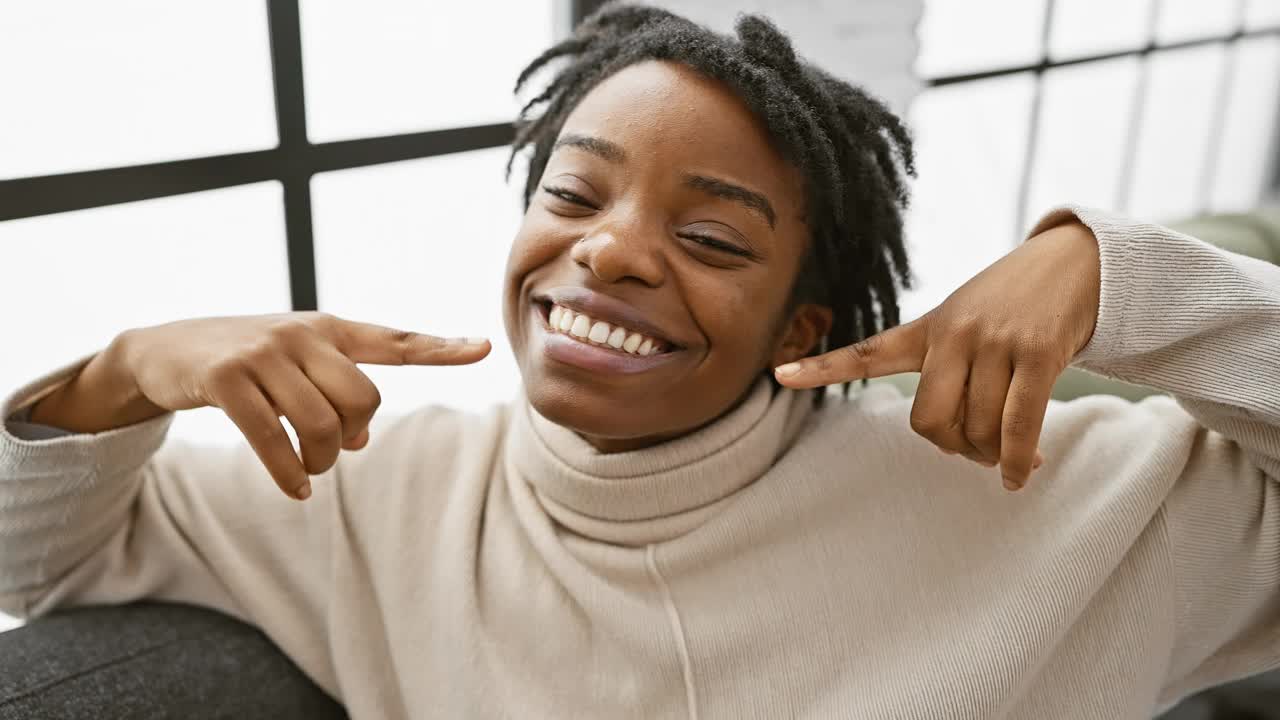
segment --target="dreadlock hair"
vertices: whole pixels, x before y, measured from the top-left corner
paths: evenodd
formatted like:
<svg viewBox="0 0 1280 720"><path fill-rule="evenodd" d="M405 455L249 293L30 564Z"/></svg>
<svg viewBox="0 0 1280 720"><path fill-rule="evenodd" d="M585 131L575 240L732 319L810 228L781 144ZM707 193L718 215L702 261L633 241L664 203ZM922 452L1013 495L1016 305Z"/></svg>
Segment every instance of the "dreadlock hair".
<svg viewBox="0 0 1280 720"><path fill-rule="evenodd" d="M539 70L560 59L566 60L541 93L529 100L520 113L507 174L519 153L532 147L523 197L527 209L565 119L590 90L620 69L646 60L675 61L729 86L763 122L777 150L804 175L807 220L811 235L804 262L793 287L791 303L811 302L831 307L834 322L824 344L828 349L848 345L899 324L897 284L909 289L911 280L903 234L903 215L908 199L907 177L915 176L912 142L903 122L878 99L798 58L788 38L767 19L753 15L738 16L735 37L721 34L664 10L640 5L609 3L583 21L571 36L538 55L520 74L514 90L519 93Z"/></svg>

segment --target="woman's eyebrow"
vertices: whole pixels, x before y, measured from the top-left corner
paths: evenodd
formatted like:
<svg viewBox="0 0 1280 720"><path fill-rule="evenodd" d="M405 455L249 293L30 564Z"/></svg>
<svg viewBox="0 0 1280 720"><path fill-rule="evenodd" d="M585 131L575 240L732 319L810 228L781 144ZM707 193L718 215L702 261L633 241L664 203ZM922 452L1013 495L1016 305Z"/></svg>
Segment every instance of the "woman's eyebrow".
<svg viewBox="0 0 1280 720"><path fill-rule="evenodd" d="M758 213L764 217L771 228L775 228L776 214L772 205L764 195L729 182L715 178L699 175L686 175L685 184L692 188L703 191L713 196L737 202Z"/></svg>
<svg viewBox="0 0 1280 720"><path fill-rule="evenodd" d="M596 137L570 133L561 136L556 142L552 150L553 152L562 147L575 147L594 154L611 163L623 163L626 159L626 154L622 147L610 141Z"/></svg>

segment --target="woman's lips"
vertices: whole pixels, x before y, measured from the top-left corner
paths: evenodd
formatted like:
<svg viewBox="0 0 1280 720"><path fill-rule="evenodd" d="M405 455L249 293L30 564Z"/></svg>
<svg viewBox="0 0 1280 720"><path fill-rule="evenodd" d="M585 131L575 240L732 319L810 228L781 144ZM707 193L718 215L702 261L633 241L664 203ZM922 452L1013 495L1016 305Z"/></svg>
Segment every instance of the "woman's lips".
<svg viewBox="0 0 1280 720"><path fill-rule="evenodd" d="M661 341L665 346L682 347L686 345L647 312L622 299L581 286L563 285L551 287L532 294L532 301L548 306L560 306L577 314L584 314L594 320L605 322L615 327L622 326L627 330L643 334L657 342Z"/></svg>
<svg viewBox="0 0 1280 720"><path fill-rule="evenodd" d="M540 342L544 353L553 360L595 372L626 374L636 374L657 368L670 363L682 350L672 349L647 355L636 354L604 345L592 344L589 338L576 338L571 335L550 328L548 324L548 308L534 302L530 310L534 334Z"/></svg>
<svg viewBox="0 0 1280 720"><path fill-rule="evenodd" d="M584 313L557 304L551 306L547 314L547 325L551 331L569 335L575 339L595 345L637 355L644 356L662 352L670 348L670 344L660 338L651 336L635 330L594 318Z"/></svg>

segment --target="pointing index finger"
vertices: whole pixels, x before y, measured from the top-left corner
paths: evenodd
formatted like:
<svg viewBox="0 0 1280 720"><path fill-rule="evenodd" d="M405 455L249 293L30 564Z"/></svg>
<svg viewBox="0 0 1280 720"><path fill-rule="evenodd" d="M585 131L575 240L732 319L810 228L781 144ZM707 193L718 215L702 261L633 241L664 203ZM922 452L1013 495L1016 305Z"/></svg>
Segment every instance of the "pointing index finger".
<svg viewBox="0 0 1280 720"><path fill-rule="evenodd" d="M339 320L335 325L332 339L337 349L354 362L384 365L457 365L474 363L486 356L491 348L487 338L442 338L432 335L355 321Z"/></svg>
<svg viewBox="0 0 1280 720"><path fill-rule="evenodd" d="M776 368L775 375L780 383L788 387L801 389L921 370L927 346L926 327L923 317L909 323L891 328L853 344L817 356L805 358Z"/></svg>

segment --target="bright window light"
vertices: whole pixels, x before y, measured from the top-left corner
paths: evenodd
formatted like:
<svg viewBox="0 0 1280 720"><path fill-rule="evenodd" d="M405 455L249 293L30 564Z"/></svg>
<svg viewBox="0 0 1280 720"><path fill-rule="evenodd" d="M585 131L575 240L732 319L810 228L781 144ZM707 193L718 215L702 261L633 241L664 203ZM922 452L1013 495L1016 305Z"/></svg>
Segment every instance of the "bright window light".
<svg viewBox="0 0 1280 720"><path fill-rule="evenodd" d="M1046 0L930 0L926 5L918 29L920 51L916 66L917 71L923 78L959 74L1034 63L1042 56L1042 33Z"/></svg>
<svg viewBox="0 0 1280 720"><path fill-rule="evenodd" d="M1219 90L1226 53L1223 46L1215 44L1150 54L1144 107L1142 111L1127 206L1122 209L1130 215L1158 222L1174 221L1201 210L1205 202L1203 177L1216 109L1220 105Z"/></svg>
<svg viewBox="0 0 1280 720"><path fill-rule="evenodd" d="M1202 38L1228 35L1238 29L1240 21L1240 3L1236 0L1160 0L1160 8L1156 26L1156 40L1159 45Z"/></svg>
<svg viewBox="0 0 1280 720"><path fill-rule="evenodd" d="M116 0L112 2L41 0L37 2L7 2L0 10L0 179L51 174L113 166L130 165L274 147L277 142L273 106L272 81L265 4L262 0L226 0L198 3L175 3L162 0Z"/></svg>
<svg viewBox="0 0 1280 720"><path fill-rule="evenodd" d="M1114 210L1120 198L1120 183L1130 138L1130 112L1138 85L1139 61L1134 56L1113 60L1063 67L1046 72L1043 79L1040 120L1028 198L1026 218L1034 219L1054 205L1070 202Z"/></svg>
<svg viewBox="0 0 1280 720"><path fill-rule="evenodd" d="M300 4L308 131L313 143L512 120L519 108L511 92L520 69L552 43L554 0L476 0L448 3L401 0L372 0L365 2L308 2Z"/></svg>
<svg viewBox="0 0 1280 720"><path fill-rule="evenodd" d="M1067 59L1133 49L1146 45L1151 35L1150 16L1155 0L1059 0L1055 3L1050 35L1050 55L1052 59Z"/></svg>
<svg viewBox="0 0 1280 720"><path fill-rule="evenodd" d="M461 367L364 367L383 395L383 416L436 403L475 411L514 398L520 377L504 332L501 301L506 255L523 215L516 191L522 178L507 186L502 177L508 149L498 148L317 175L312 184L320 309L348 318L443 336L487 336L493 343L492 355L476 365Z"/></svg>
<svg viewBox="0 0 1280 720"><path fill-rule="evenodd" d="M923 93L914 104L909 119L916 137L918 178L907 223L909 250L918 286L902 299L903 319L914 318L933 308L961 284L1013 248L1023 229L1017 226L1017 201L1027 142L1034 80L1029 73L1002 78L942 87Z"/></svg>
<svg viewBox="0 0 1280 720"><path fill-rule="evenodd" d="M288 311L290 305L285 251L281 191L279 183L267 182L213 191L0 223L0 248L4 248L5 262L0 265L0 307L19 309L5 320L6 352L0 354L0 379L7 391L108 344L122 330L192 317ZM180 413L173 435L220 442L237 437L235 429L218 410Z"/></svg>
<svg viewBox="0 0 1280 720"><path fill-rule="evenodd" d="M1225 121L1218 139L1210 198L1211 209L1218 211L1244 211L1256 206L1263 194L1275 159L1276 148L1268 152L1276 131L1276 110L1280 105L1280 37L1245 38L1235 44L1229 61L1235 63L1226 102Z"/></svg>
<svg viewBox="0 0 1280 720"><path fill-rule="evenodd" d="M1253 30L1280 27L1280 3L1275 0L1248 0L1246 6L1244 24L1246 28Z"/></svg>

